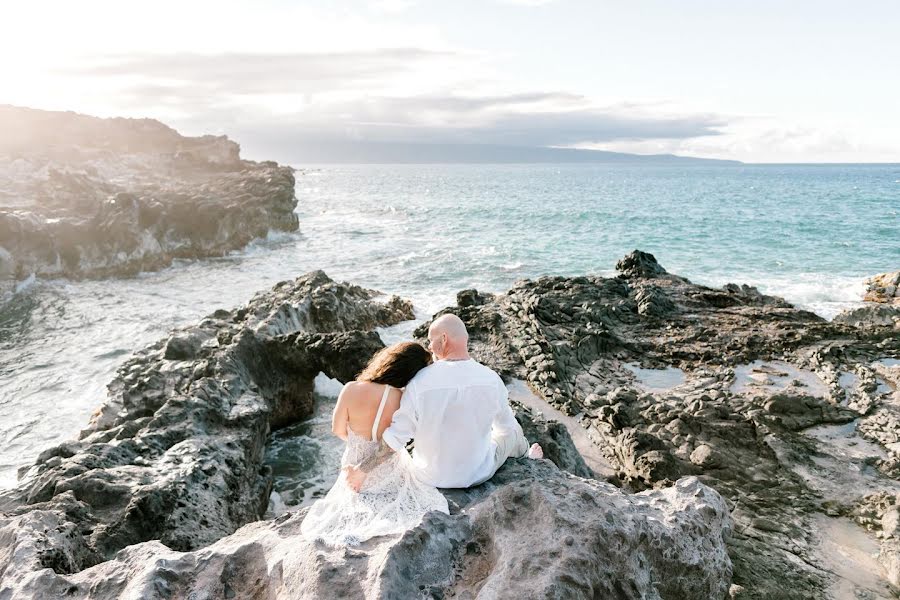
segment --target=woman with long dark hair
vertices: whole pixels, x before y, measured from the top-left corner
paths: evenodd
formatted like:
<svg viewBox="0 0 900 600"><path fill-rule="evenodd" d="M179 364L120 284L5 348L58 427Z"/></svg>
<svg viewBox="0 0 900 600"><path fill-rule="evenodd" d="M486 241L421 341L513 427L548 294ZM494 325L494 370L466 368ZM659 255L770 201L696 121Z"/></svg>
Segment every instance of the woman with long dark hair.
<svg viewBox="0 0 900 600"><path fill-rule="evenodd" d="M431 355L421 344L404 341L377 352L356 380L345 385L340 394L333 414L332 427L334 434L346 441L341 473L328 494L313 505L300 527L306 539L320 540L331 545L354 545L375 536L400 533L419 524L425 513L434 510L448 513L447 501L437 489L418 480L409 467L410 455L405 452L394 452L382 442L381 437L399 406L402 390L414 375L431 363ZM365 464L367 474L363 482L348 479L348 468Z"/></svg>

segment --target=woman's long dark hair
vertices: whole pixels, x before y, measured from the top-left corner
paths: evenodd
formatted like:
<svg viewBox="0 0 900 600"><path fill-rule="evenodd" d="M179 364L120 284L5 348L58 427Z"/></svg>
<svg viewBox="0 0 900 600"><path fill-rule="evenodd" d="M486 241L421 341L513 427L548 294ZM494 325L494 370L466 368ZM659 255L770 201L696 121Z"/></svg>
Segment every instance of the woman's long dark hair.
<svg viewBox="0 0 900 600"><path fill-rule="evenodd" d="M364 369L357 377L357 381L368 381L376 383L385 384L398 388L404 388L417 372L432 363L431 354L421 344L414 342L401 342L385 348L375 354Z"/></svg>

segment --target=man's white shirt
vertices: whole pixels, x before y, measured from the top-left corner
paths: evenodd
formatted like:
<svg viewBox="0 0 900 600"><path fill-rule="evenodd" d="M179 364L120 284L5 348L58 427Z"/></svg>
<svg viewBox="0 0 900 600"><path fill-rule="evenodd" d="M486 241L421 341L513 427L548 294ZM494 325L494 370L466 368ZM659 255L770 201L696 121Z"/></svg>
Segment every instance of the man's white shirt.
<svg viewBox="0 0 900 600"><path fill-rule="evenodd" d="M492 432L499 435L520 429L509 404L507 389L500 378L494 371L472 359L462 361L441 360L422 370L409 382L401 398L401 405L393 416L391 424L383 433L383 441L395 451L404 452L409 439L415 439L412 461L415 474L423 482L437 487L452 488L470 487L493 476L496 445L492 440Z"/></svg>

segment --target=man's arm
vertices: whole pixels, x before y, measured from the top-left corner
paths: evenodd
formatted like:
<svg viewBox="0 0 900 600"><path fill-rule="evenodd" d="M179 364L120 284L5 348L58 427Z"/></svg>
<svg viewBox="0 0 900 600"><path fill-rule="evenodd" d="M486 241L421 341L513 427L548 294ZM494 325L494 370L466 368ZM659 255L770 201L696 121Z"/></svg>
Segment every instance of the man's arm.
<svg viewBox="0 0 900 600"><path fill-rule="evenodd" d="M492 422L492 429L502 434L511 434L517 430L521 431L521 428L510 405L509 401L508 390L498 377L498 399L499 405Z"/></svg>
<svg viewBox="0 0 900 600"><path fill-rule="evenodd" d="M509 401L509 395L508 390L501 380L498 380L500 406L494 417L492 424L493 435L498 442L498 447L502 445L508 457L519 458L540 459L544 458L543 449L539 443L535 443L530 446L522 427L516 418Z"/></svg>
<svg viewBox="0 0 900 600"><path fill-rule="evenodd" d="M417 390L413 382L407 385L402 395L399 409L394 413L390 426L382 433L382 439L389 447L398 452L405 451L406 444L415 437L418 424L418 412L417 408L418 402Z"/></svg>

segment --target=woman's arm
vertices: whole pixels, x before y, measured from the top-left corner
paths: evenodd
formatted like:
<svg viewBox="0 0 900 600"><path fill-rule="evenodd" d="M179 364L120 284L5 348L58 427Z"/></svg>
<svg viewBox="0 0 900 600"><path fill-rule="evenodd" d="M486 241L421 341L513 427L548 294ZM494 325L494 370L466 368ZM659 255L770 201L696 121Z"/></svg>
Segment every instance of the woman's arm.
<svg viewBox="0 0 900 600"><path fill-rule="evenodd" d="M332 432L338 437L346 441L347 437L347 430L349 417L349 413L347 408L349 392L347 391L353 382L345 384L340 393L333 412L332 421Z"/></svg>

